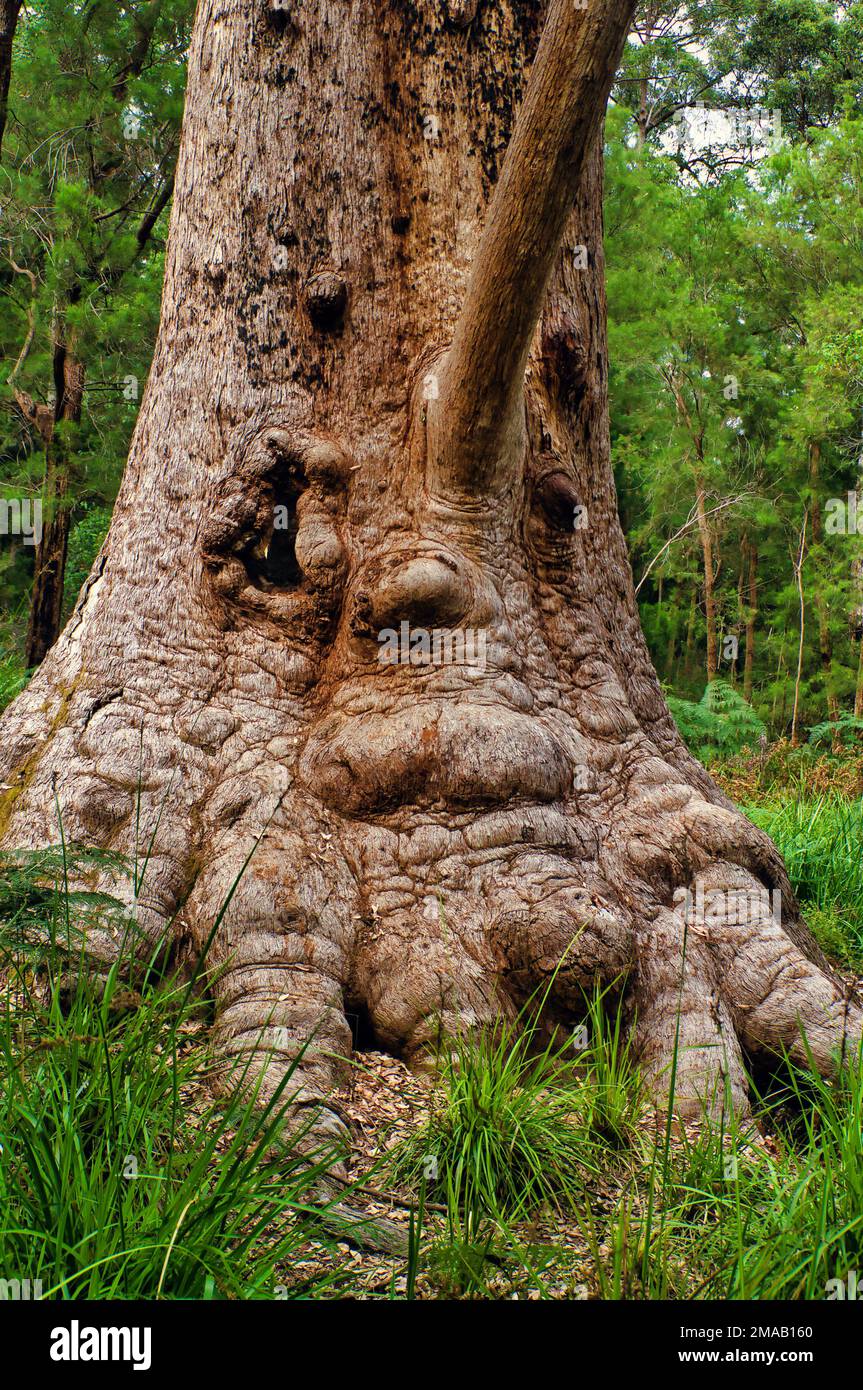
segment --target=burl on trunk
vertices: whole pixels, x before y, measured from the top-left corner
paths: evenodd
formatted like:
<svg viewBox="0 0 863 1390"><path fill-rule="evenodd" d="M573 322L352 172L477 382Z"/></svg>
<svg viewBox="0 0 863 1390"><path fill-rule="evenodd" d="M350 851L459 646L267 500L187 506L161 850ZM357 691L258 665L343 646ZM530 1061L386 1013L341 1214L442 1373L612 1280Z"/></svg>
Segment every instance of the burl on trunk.
<svg viewBox="0 0 863 1390"><path fill-rule="evenodd" d="M861 1029L860 1006L803 929L778 852L721 794L675 733L641 634L609 462L601 196L603 112L633 7L632 0L200 0L190 57L188 96L157 350L110 533L66 631L2 723L0 828L8 848L57 842L55 792L68 838L149 856L135 909L144 938L207 939L222 903L231 898L215 936L215 1044L224 1059L261 1068L267 1095L312 1034L299 1068L302 1103L327 1102L356 1017L381 1045L418 1059L442 1030L493 1025L550 980L548 1026L572 1027L595 980L627 989L645 1067L661 1088L679 1038L678 1103L745 1103L744 1054L802 1053L801 1026L824 1069ZM96 960L111 959L112 934L94 929L88 948Z"/></svg>

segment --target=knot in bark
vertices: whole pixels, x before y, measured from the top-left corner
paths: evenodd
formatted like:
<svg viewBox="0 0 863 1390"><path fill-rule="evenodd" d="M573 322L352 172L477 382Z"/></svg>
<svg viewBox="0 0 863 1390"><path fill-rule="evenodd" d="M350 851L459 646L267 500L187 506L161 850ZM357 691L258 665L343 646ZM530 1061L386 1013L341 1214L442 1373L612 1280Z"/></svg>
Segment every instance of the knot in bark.
<svg viewBox="0 0 863 1390"><path fill-rule="evenodd" d="M306 305L313 325L321 331L332 331L340 327L343 321L347 305L347 286L343 277L334 271L323 271L314 275L308 282L305 289Z"/></svg>

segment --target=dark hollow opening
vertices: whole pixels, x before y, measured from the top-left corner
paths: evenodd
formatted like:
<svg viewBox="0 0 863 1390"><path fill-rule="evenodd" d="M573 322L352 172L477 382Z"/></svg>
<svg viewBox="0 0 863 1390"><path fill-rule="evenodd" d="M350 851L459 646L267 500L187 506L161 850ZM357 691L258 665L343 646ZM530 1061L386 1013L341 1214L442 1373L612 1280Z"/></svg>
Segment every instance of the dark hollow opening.
<svg viewBox="0 0 863 1390"><path fill-rule="evenodd" d="M384 1051L376 1040L371 1020L368 1011L364 1005L355 1001L348 1001L345 1006L345 1015L351 1031L353 1051L358 1052Z"/></svg>
<svg viewBox="0 0 863 1390"><path fill-rule="evenodd" d="M298 528L298 501L304 489L304 481L285 468L274 481L273 490L271 527L246 551L245 562L250 576L257 587L286 589L298 586L302 582L303 574L296 557L296 543Z"/></svg>

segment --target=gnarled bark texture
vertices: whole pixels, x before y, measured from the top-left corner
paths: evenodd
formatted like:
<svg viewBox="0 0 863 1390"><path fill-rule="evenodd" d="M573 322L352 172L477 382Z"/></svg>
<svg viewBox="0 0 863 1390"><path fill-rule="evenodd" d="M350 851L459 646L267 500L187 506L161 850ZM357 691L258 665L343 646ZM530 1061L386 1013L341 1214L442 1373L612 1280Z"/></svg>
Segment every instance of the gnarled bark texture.
<svg viewBox="0 0 863 1390"><path fill-rule="evenodd" d="M743 1053L800 1052L800 1022L824 1068L860 1026L860 1010L802 928L778 852L725 798L680 743L642 638L610 471L601 213L602 111L631 13L631 0L460 2L199 0L158 345L110 534L65 633L1 725L5 845L55 843L54 786L69 838L149 855L135 910L151 943L169 923L203 943L227 897L231 900L216 933L215 1042L226 1060L254 1061L269 1091L312 1033L298 1070L307 1102L328 1097L357 1017L382 1045L417 1058L442 1028L492 1025L552 977L548 1022L570 1027L583 1012L582 989L625 978L646 1067L662 1078L679 1032L682 1104L718 1094L744 1103ZM381 662L381 633L406 630L482 639L483 660ZM760 906L740 912L741 896L763 887L782 893L781 921ZM92 955L110 960L113 938L93 931Z"/></svg>

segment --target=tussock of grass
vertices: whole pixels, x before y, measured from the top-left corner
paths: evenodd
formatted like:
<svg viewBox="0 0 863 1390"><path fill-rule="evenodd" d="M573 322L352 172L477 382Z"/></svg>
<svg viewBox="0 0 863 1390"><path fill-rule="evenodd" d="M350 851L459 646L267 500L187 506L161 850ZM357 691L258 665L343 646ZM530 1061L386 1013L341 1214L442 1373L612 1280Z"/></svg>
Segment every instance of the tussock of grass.
<svg viewBox="0 0 863 1390"><path fill-rule="evenodd" d="M394 1152L392 1163L395 1179L415 1183L425 1176L429 1191L444 1196L455 1223L475 1235L490 1217L514 1222L544 1203L570 1203L581 1187L583 1167L593 1162L587 1124L587 1098L569 1039L563 1045L547 1044L540 1049L536 1027L502 1024L495 1033L479 1031L454 1037L439 1058L438 1099L428 1123Z"/></svg>
<svg viewBox="0 0 863 1390"><path fill-rule="evenodd" d="M601 991L589 1003L584 1024L563 1041L541 1042L539 1030L526 1010L514 1024L501 1024L495 1032L477 1030L452 1039L439 1058L438 1098L428 1122L392 1154L394 1178L416 1184L425 1179L428 1190L446 1202L451 1226L476 1239L491 1222L509 1226L545 1205L561 1210L574 1207L582 1196L585 1174L598 1171L603 1146L622 1147L634 1133L641 1107L641 1085L625 1034L619 1008L607 1016Z"/></svg>

